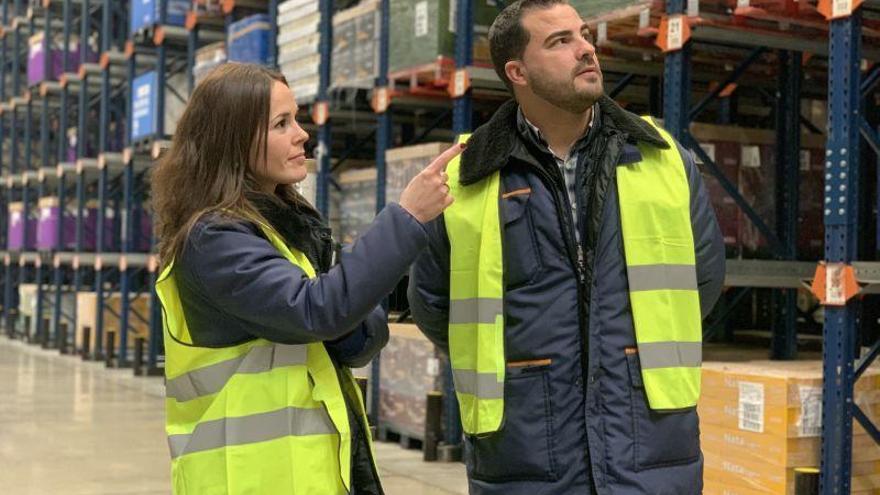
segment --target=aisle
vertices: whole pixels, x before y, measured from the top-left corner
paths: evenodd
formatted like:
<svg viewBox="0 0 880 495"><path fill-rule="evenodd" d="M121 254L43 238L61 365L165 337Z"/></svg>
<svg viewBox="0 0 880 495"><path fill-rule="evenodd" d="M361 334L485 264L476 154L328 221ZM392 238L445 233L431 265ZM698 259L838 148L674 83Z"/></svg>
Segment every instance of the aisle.
<svg viewBox="0 0 880 495"><path fill-rule="evenodd" d="M163 386L161 379L134 378L130 370L108 370L100 363L85 363L77 358L64 356L0 337L0 458L0 485L5 493L24 495L167 495L170 491L167 447L164 438ZM377 454L388 495L443 495L467 493L463 465L427 464L420 461L420 452L403 450L392 444L378 444Z"/></svg>

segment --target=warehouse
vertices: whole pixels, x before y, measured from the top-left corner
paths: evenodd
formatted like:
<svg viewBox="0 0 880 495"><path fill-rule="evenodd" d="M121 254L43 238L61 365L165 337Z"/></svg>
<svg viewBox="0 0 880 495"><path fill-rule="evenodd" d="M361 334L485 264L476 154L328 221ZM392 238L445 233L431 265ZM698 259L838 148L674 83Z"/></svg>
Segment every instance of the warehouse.
<svg viewBox="0 0 880 495"><path fill-rule="evenodd" d="M880 494L880 214L880 0L338 0L0 0L0 392L0 485L4 493L98 495L192 493L587 494ZM269 167L274 151L298 176L282 180ZM235 211L240 229L205 221ZM290 209L272 210L255 199L268 196ZM250 117L260 119L256 131L238 129ZM217 187L226 168L238 178ZM665 235L684 225L686 239ZM258 154L267 169L251 168Z"/></svg>

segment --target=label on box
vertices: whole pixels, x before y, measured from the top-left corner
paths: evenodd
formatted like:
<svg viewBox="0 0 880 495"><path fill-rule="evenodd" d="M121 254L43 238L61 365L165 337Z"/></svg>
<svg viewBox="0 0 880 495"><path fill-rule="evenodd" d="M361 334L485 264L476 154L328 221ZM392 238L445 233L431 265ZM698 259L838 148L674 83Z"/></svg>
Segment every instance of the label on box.
<svg viewBox="0 0 880 495"><path fill-rule="evenodd" d="M716 148L715 144L711 143L701 143L700 146L705 153L713 161L711 162L716 162ZM699 155L696 155L696 164L703 164L703 162Z"/></svg>
<svg viewBox="0 0 880 495"><path fill-rule="evenodd" d="M453 33L457 33L457 15L458 1L449 1L449 23L448 28L449 32Z"/></svg>
<svg viewBox="0 0 880 495"><path fill-rule="evenodd" d="M761 383L739 382L738 425L740 430L763 433L764 429L764 387Z"/></svg>
<svg viewBox="0 0 880 495"><path fill-rule="evenodd" d="M741 166L748 168L761 168L761 160L760 149L758 146L748 145L743 145L741 148Z"/></svg>
<svg viewBox="0 0 880 495"><path fill-rule="evenodd" d="M427 362L427 372L428 376L435 377L439 375L440 371L439 359L435 358L430 358Z"/></svg>
<svg viewBox="0 0 880 495"><path fill-rule="evenodd" d="M45 221L49 219L51 217L52 213L52 208L50 207L45 207L41 209L40 214L40 220Z"/></svg>
<svg viewBox="0 0 880 495"><path fill-rule="evenodd" d="M799 386L799 394L801 406L801 415L797 422L799 436L804 437L817 437L821 435L822 429L822 391L821 387Z"/></svg>
<svg viewBox="0 0 880 495"><path fill-rule="evenodd" d="M428 35L428 2L424 0L419 2L415 6L415 37L420 37Z"/></svg>
<svg viewBox="0 0 880 495"><path fill-rule="evenodd" d="M699 0L688 0L687 5L687 15L690 17L695 17L699 16Z"/></svg>

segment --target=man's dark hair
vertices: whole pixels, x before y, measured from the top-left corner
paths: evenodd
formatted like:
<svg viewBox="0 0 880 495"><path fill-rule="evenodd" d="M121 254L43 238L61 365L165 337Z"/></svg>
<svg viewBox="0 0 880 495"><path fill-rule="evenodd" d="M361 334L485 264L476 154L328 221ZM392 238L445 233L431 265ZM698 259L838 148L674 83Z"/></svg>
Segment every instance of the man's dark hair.
<svg viewBox="0 0 880 495"><path fill-rule="evenodd" d="M531 10L544 9L561 4L568 4L568 0L517 0L503 9L493 23L488 32L491 57L497 74L512 93L512 84L506 74L505 67L508 61L521 59L530 40L529 33L522 24L522 19L525 13Z"/></svg>

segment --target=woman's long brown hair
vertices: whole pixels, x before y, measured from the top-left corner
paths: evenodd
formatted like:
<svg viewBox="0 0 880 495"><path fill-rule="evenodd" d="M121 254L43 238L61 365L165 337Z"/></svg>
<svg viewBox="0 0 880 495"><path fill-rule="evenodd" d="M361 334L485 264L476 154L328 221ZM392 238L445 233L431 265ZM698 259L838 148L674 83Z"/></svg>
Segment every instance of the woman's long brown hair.
<svg viewBox="0 0 880 495"><path fill-rule="evenodd" d="M249 199L261 195L250 166L265 161L272 86L276 82L287 83L283 75L275 71L253 64L227 63L215 69L196 87L178 124L170 148L160 160L152 176L152 192L160 258L164 266L180 255L190 232L198 220L207 213L216 212L231 220L242 220L270 224ZM292 186L278 186L274 195L266 195L274 200L301 204L305 202Z"/></svg>

